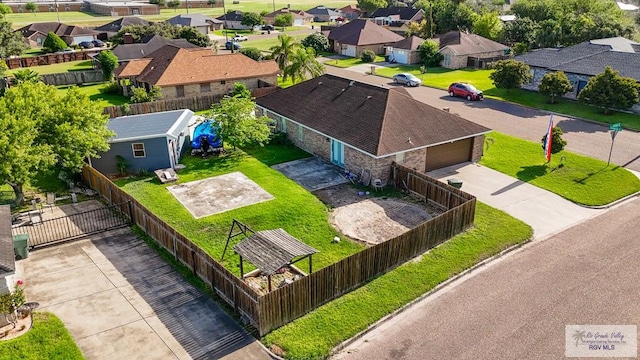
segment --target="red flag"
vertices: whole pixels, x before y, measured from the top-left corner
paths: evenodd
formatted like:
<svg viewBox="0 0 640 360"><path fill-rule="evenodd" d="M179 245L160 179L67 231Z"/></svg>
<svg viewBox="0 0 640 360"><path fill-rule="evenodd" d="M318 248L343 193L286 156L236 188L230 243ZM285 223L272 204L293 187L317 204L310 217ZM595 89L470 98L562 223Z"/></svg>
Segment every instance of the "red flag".
<svg viewBox="0 0 640 360"><path fill-rule="evenodd" d="M553 113L550 117L549 123L546 136L546 140L544 145L544 149L545 155L547 162L550 162L551 158L552 139L553 123Z"/></svg>

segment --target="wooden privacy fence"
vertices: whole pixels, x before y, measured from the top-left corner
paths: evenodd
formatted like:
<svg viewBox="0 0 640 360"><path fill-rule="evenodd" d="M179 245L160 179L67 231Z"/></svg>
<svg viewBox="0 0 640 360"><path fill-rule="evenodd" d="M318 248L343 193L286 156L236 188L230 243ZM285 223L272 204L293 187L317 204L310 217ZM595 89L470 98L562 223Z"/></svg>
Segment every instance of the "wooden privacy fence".
<svg viewBox="0 0 640 360"><path fill-rule="evenodd" d="M91 70L89 71L74 71L70 72L40 75L40 77L45 84L57 86L64 85L74 85L104 82L104 77L102 71L96 70Z"/></svg>
<svg viewBox="0 0 640 360"><path fill-rule="evenodd" d="M387 241L368 248L265 295L259 295L242 280L227 270L209 255L122 190L92 167L83 168L83 177L90 186L112 203L131 201L134 222L156 241L207 283L254 326L261 336L360 286L364 283L429 250L473 225L476 201L474 197L446 184L412 170L393 164L393 180L397 187L403 178L410 192L421 195L425 200L440 204L444 212L401 235Z"/></svg>
<svg viewBox="0 0 640 360"><path fill-rule="evenodd" d="M60 63L83 60L90 60L92 59L91 55L98 53L104 49L99 49L95 50L90 50L56 54L56 53L42 55L31 57L10 58L4 59L9 69L24 68L55 64ZM37 68L34 69L37 73Z"/></svg>

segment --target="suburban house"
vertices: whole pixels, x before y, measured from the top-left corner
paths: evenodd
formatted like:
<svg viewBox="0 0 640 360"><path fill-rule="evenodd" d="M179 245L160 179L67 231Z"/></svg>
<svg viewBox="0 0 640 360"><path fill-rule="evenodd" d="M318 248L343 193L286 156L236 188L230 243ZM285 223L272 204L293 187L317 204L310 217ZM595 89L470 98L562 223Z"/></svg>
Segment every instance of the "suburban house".
<svg viewBox="0 0 640 360"><path fill-rule="evenodd" d="M0 208L0 294L7 293L13 290L15 282L14 276L16 267L15 262L14 250L12 232L11 213L9 205L2 205ZM0 314L0 328L8 323L3 314Z"/></svg>
<svg viewBox="0 0 640 360"><path fill-rule="evenodd" d="M224 23L220 20L208 17L201 14L180 14L169 19L164 22L178 26L191 26L196 28L200 33L204 34L208 34L212 31L222 29Z"/></svg>
<svg viewBox="0 0 640 360"><path fill-rule="evenodd" d="M287 88L279 90L256 99L257 112L273 118L277 130L286 133L295 145L350 171L357 173L364 169L369 170L373 179L380 179L385 185L389 178L392 161L422 172L470 161L478 161L482 156L484 137L489 129L466 120L456 115L415 100L404 88L398 87L389 89L362 83L331 75L324 75Z"/></svg>
<svg viewBox="0 0 640 360"><path fill-rule="evenodd" d="M237 10L222 15L216 18L217 20L222 21L224 29L239 30L247 30L251 29L251 26L244 25L241 23L243 18L243 12Z"/></svg>
<svg viewBox="0 0 640 360"><path fill-rule="evenodd" d="M307 23L313 21L313 15L308 14L301 10L294 10L284 7L286 8L279 9L264 16L263 19L267 25L268 24L273 25L275 21L276 16L283 14L291 14L293 17L293 26L302 26Z"/></svg>
<svg viewBox="0 0 640 360"><path fill-rule="evenodd" d="M91 41L96 39L98 33L93 30L83 28L78 26L68 25L56 22L43 22L39 23L33 23L18 29L16 32L20 32L25 39L26 42L32 47L42 47L45 40L49 32L53 32L64 40L67 45L75 45L85 41Z"/></svg>
<svg viewBox="0 0 640 360"><path fill-rule="evenodd" d="M323 5L319 5L305 12L313 16L313 22L332 22L341 17L341 13L338 12L331 8L328 8Z"/></svg>
<svg viewBox="0 0 640 360"><path fill-rule="evenodd" d="M133 43L132 36L124 36L124 44L117 45L112 51L118 58L119 63L142 58L152 53L165 45L171 45L180 48L188 49L189 48L198 48L198 46L189 42L185 39L168 39L159 35L155 35L141 39L143 41L139 43Z"/></svg>
<svg viewBox="0 0 640 360"><path fill-rule="evenodd" d="M103 25L93 29L98 32L97 38L101 40L107 40L113 36L123 28L127 26L138 25L138 26L147 25L151 24L151 22L141 18L134 16L129 16L125 17L122 17L109 23Z"/></svg>
<svg viewBox="0 0 640 360"><path fill-rule="evenodd" d="M511 49L507 46L475 34L471 34L461 31L449 31L451 32L436 36L433 40L439 43L440 50L439 51L443 56L442 66L446 68L457 69L468 67L481 68L485 68L488 63L508 58Z"/></svg>
<svg viewBox="0 0 640 360"><path fill-rule="evenodd" d="M358 18L364 13L356 6L358 5L349 4L351 5L344 6L344 7L337 10L342 16L348 20L353 20Z"/></svg>
<svg viewBox="0 0 640 360"><path fill-rule="evenodd" d="M370 20L381 26L388 26L393 23L402 24L422 21L425 12L421 9L417 9L408 7L389 7L387 8L380 8L373 12L369 17Z"/></svg>
<svg viewBox="0 0 640 360"><path fill-rule="evenodd" d="M132 86L144 87L148 91L154 86L158 86L162 89L163 99L170 99L195 96L202 94L226 94L232 91L235 83L242 82L251 90L276 84L279 71L277 64L272 60L259 62L239 53L225 54L214 54L211 49L203 48L185 49L171 45L165 45L144 58L133 60L119 66L114 72L117 81L124 87L127 79Z"/></svg>
<svg viewBox="0 0 640 360"><path fill-rule="evenodd" d="M110 1L106 0L104 1L85 1L89 8L89 11L100 14L110 16L120 16L143 15L160 15L160 6L146 2L130 1Z"/></svg>
<svg viewBox="0 0 640 360"><path fill-rule="evenodd" d="M416 36L410 36L387 47L385 55L388 57L388 61L403 64L414 64L421 63L420 55L418 50L419 46L426 40Z"/></svg>
<svg viewBox="0 0 640 360"><path fill-rule="evenodd" d="M100 154L100 158L90 158L90 165L105 175L115 175L119 173L118 162L118 156L123 158L127 162L127 172L150 171L175 167L189 142L189 125L195 123L194 114L190 109L178 110L120 117L110 119L106 126L117 135L109 140L110 150Z"/></svg>
<svg viewBox="0 0 640 360"><path fill-rule="evenodd" d="M356 19L341 26L332 28L328 36L330 47L336 53L352 57L360 57L363 51L367 49L381 55L385 53L385 47L398 42L405 38L388 30L370 21L363 19Z"/></svg>
<svg viewBox="0 0 640 360"><path fill-rule="evenodd" d="M640 83L640 43L621 37L614 37L587 41L573 46L562 48L547 48L534 50L527 53L515 56L516 60L524 62L529 65L533 76L530 82L521 86L526 89L537 91L543 76L549 72L560 71L564 72L574 87L574 91L564 96L570 98L576 98L578 94L586 85L591 77L600 73L608 66L617 71L622 76L632 78ZM640 110L640 105L635 105L633 110Z"/></svg>

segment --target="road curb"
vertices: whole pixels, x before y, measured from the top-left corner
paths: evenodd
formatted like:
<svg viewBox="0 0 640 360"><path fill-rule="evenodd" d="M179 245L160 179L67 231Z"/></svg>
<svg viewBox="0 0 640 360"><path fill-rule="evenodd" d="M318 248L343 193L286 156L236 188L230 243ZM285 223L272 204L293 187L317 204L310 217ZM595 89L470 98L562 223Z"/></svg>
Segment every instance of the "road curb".
<svg viewBox="0 0 640 360"><path fill-rule="evenodd" d="M478 263L456 275L448 279L427 292L386 316L375 322L364 330L360 332L336 346L329 352L329 356L333 356L347 347L357 340L363 337L376 328L412 307L416 304L441 290L450 284L472 272L530 243L534 240L533 236L523 242L515 245L514 245Z"/></svg>
<svg viewBox="0 0 640 360"><path fill-rule="evenodd" d="M639 197L640 195L640 191L637 192L629 195L628 195L620 199L614 201L608 204L595 206L587 205L576 203L574 202L575 204L585 208L596 209L596 210L601 209L607 209L619 204L627 201L635 197Z"/></svg>

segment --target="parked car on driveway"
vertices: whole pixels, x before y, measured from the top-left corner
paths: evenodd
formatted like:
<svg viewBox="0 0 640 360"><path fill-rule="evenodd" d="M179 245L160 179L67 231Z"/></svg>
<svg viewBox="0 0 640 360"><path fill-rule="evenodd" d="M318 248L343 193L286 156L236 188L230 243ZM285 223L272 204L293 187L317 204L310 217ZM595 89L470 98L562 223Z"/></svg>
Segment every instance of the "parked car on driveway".
<svg viewBox="0 0 640 360"><path fill-rule="evenodd" d="M465 83L454 83L449 86L448 91L450 96L452 97L456 96L465 98L470 101L473 100L483 100L483 94L481 90L476 89L473 85Z"/></svg>
<svg viewBox="0 0 640 360"><path fill-rule="evenodd" d="M102 47L104 46L104 42L100 40L96 40L98 39L92 41L92 42L95 47Z"/></svg>
<svg viewBox="0 0 640 360"><path fill-rule="evenodd" d="M79 46L85 49L90 49L95 47L95 45L90 41L84 41L79 43Z"/></svg>
<svg viewBox="0 0 640 360"><path fill-rule="evenodd" d="M421 84L421 80L417 77L411 74L407 73L401 73L393 76L393 79L394 83L397 83L409 86L420 86Z"/></svg>
<svg viewBox="0 0 640 360"><path fill-rule="evenodd" d="M247 41L249 39L246 36L238 34L236 34L231 40L235 42Z"/></svg>
<svg viewBox="0 0 640 360"><path fill-rule="evenodd" d="M233 47L233 50L238 50L242 48L242 47L238 42L232 41L227 41L225 44L225 48L228 50L232 50Z"/></svg>
<svg viewBox="0 0 640 360"><path fill-rule="evenodd" d="M67 48L57 52L55 53L57 54L72 53L76 52L76 50L71 48Z"/></svg>
<svg viewBox="0 0 640 360"><path fill-rule="evenodd" d="M272 25L270 25L266 24L268 25L263 25L261 28L261 30L266 30L271 31L275 30L274 26Z"/></svg>

